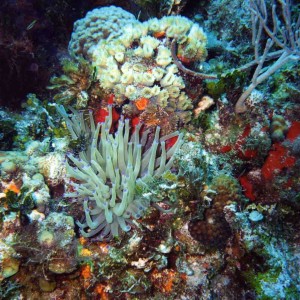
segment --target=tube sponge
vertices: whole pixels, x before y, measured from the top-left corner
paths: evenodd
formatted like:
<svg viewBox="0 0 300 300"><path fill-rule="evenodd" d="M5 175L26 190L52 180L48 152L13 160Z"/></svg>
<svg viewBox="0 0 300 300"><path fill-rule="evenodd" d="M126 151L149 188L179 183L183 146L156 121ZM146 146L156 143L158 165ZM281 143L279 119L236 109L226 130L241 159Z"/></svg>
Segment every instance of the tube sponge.
<svg viewBox="0 0 300 300"><path fill-rule="evenodd" d="M112 108L109 106L109 115L103 123L95 125L91 111L89 117L89 123L84 119L83 114L73 110L73 115L70 119L62 106L58 106L57 110L64 119L73 138L78 139L81 135L90 136L90 141L85 151L81 151L78 155L68 154L67 175L77 181L70 180L72 192L66 193L65 197L76 198L83 202L84 214L83 222L77 222L82 236L89 237L100 234L100 240L109 239L119 235L120 230L125 231L130 231L130 218L139 219L154 199L147 199L136 197L136 184L147 184L147 180L161 175L172 167L175 151L182 145L182 135L177 132L173 133L169 136L159 137L160 128L156 127L154 138L149 148L145 151L145 145L149 145L149 131L141 132L141 124L137 125L131 137L130 132L129 120L120 120L118 124L118 131L114 134L110 133L112 121ZM166 139L178 135L176 143L167 151L165 144Z"/></svg>

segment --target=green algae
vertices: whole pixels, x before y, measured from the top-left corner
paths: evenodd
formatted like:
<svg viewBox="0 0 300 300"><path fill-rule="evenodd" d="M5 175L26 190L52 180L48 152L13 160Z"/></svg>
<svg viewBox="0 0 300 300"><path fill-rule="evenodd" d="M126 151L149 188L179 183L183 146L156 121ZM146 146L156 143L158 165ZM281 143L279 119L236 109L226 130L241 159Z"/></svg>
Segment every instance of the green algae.
<svg viewBox="0 0 300 300"><path fill-rule="evenodd" d="M218 80L207 80L206 83L206 88L208 92L208 94L212 96L215 100L216 99L220 98L222 94L232 93L233 91L237 91L241 90L241 88L246 80L246 73L235 69L231 71L223 74L218 77Z"/></svg>
<svg viewBox="0 0 300 300"><path fill-rule="evenodd" d="M244 273L244 276L246 280L255 291L259 300L270 300L275 298L270 296L269 296L264 293L264 288L263 284L266 283L272 284L276 284L279 276L281 272L281 268L277 268L273 269L271 267L268 271L264 272L258 272L256 273L252 270Z"/></svg>

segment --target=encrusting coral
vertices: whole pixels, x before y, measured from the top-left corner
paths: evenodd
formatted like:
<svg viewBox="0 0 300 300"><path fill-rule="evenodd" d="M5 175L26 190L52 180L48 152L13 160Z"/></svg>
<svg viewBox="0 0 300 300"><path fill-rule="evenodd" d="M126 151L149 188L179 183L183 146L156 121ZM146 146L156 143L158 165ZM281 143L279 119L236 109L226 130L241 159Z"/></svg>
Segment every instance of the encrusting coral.
<svg viewBox="0 0 300 300"><path fill-rule="evenodd" d="M77 139L84 134L90 139L85 151L80 151L78 157L72 154L67 155L71 163L67 165L67 173L70 177L70 183L71 191L65 194L65 197L77 198L83 201L85 220L77 223L83 236L90 237L100 233L100 239L108 239L119 235L120 227L124 232L131 230L130 218L139 219L155 199L147 199L136 194L136 187L145 185L149 179L161 175L172 167L174 158L173 154L182 145L182 135L176 132L164 137L159 138L160 127L156 128L154 140L149 143L149 131L142 132L140 123L136 126L130 139L130 131L129 120L119 119L118 130L114 135L109 133L112 122L112 108L109 106L109 114L104 123L99 123L95 126L91 111L89 124L84 120L84 116L74 111L74 115L70 119L63 107L59 105L58 111L64 119L73 139ZM166 150L166 140L177 137L175 144L170 148Z"/></svg>

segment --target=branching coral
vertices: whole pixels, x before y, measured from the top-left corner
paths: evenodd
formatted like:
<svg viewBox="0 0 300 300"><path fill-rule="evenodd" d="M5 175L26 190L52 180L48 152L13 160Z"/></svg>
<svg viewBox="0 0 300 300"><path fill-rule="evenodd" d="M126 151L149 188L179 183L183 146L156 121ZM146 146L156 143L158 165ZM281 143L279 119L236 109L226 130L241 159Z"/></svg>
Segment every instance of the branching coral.
<svg viewBox="0 0 300 300"><path fill-rule="evenodd" d="M266 80L278 70L289 62L297 63L300 59L300 37L299 33L300 25L300 15L292 12L292 5L290 0L280 1L282 20L279 17L276 12L276 5L272 4L272 16L273 28L270 29L267 5L265 0L250 0L250 6L252 21L252 43L254 47L254 52L255 60L240 68L240 70L244 70L256 64L256 69L252 76L251 83L248 88L244 91L238 100L235 107L236 113L244 113L247 109L245 101L254 89L261 83ZM261 41L263 41L263 31L267 34L268 37L261 55ZM276 59L276 61L264 67L266 61L271 59ZM271 52L274 47L280 50Z"/></svg>
<svg viewBox="0 0 300 300"><path fill-rule="evenodd" d="M77 139L85 133L90 138L90 142L85 151L80 151L78 157L71 154L67 155L71 163L67 165L67 172L71 179L70 185L73 191L65 194L65 196L83 200L85 219L82 223L77 223L83 236L90 237L100 233L100 239L109 239L114 236L118 236L120 228L124 231L130 231L131 218L139 219L154 199L146 199L137 195L135 187L146 184L148 180L161 175L171 168L174 159L173 155L182 143L182 135L176 132L159 139L160 127L156 128L154 139L151 145L149 145L149 131L141 132L141 125L138 123L130 139L130 131L129 120L120 120L118 124L118 130L114 135L109 132L112 124L112 107L109 108L109 116L104 123L98 123L96 127L90 111L89 126L82 115L75 112L70 120L62 105L57 110L64 118L73 139ZM176 143L168 151L165 144L167 139L178 136Z"/></svg>

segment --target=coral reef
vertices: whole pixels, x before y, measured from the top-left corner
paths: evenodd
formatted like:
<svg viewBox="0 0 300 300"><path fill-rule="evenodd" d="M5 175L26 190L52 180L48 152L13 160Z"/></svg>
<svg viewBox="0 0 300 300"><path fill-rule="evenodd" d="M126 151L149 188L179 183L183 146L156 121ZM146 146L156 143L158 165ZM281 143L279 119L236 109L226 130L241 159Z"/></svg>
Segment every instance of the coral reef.
<svg viewBox="0 0 300 300"><path fill-rule="evenodd" d="M53 126L52 119L48 111L41 104L41 100L38 99L35 94L27 94L27 101L23 105L24 109L24 117L21 118L15 117L15 123L14 127L16 134L14 137L14 146L23 150L25 149L27 143L33 141L39 141L43 140L44 136L48 134L50 126ZM42 149L39 150L42 151Z"/></svg>
<svg viewBox="0 0 300 300"><path fill-rule="evenodd" d="M106 41L100 41L95 47L92 58L98 68L98 72L97 76L103 88L115 94L117 103L120 104L124 102L126 98L131 101L136 102L143 97L155 103L164 108L168 106L175 111L180 110L185 110L192 107L190 101L182 90L185 86L182 78L177 74L178 70L176 66L172 64L172 60L171 53L165 39L159 39L155 37L157 32L163 32L167 38L174 38L181 44L177 54L189 59L200 60L205 57L205 44L206 38L201 28L187 19L180 17L166 17L160 20L153 19L135 26L129 25L124 29L124 33L118 38L109 43ZM198 53L192 53L191 49L198 49ZM136 45L132 48L127 48L132 44Z"/></svg>
<svg viewBox="0 0 300 300"><path fill-rule="evenodd" d="M266 80L278 70L285 65L292 62L295 65L300 60L299 41L298 31L300 26L298 13L294 11L290 1L280 2L279 9L277 9L276 4L272 4L272 10L273 30L268 27L269 19L268 21L267 6L266 0L251 0L249 3L251 13L252 27L252 45L254 48L254 60L241 68L247 68L254 65L256 66L250 84L241 95L236 103L235 108L235 113L241 113L245 112L247 108L244 103L253 90L261 83ZM267 43L261 29L261 27L268 37ZM275 60L271 63L266 64L264 63L269 60ZM280 13L276 12L280 9ZM277 25L280 21L281 25Z"/></svg>
<svg viewBox="0 0 300 300"><path fill-rule="evenodd" d="M74 219L70 216L64 215L61 213L56 213L54 212L49 214L45 220L40 224L40 228L38 230L38 242L42 245L50 248L54 246L61 248L67 247L71 245L73 240L75 236L74 227Z"/></svg>
<svg viewBox="0 0 300 300"><path fill-rule="evenodd" d="M273 297L292 299L296 299L295 295L299 292L297 286L299 286L298 278L294 275L299 263L294 256L297 251L293 246L289 245L283 237L275 237L279 229L271 222L266 221L261 223L259 222L251 222L251 212L236 212L236 222L235 226L239 226L243 229L244 236L242 240L245 248L250 252L255 252L259 257L263 258L263 263L260 268L256 270L248 266L243 269L243 275L246 281L250 282L251 287L255 289L257 299L269 299ZM264 214L268 218L277 213L274 209L265 207ZM231 210L236 210L235 205L227 208Z"/></svg>
<svg viewBox="0 0 300 300"><path fill-rule="evenodd" d="M298 65L294 66L293 62L288 63L273 75L268 82L268 91L272 96L270 100L272 102L278 106L281 107L281 106L292 105L292 103L299 103L300 97L300 88L298 83L299 81L299 74L300 74Z"/></svg>
<svg viewBox="0 0 300 300"><path fill-rule="evenodd" d="M196 216L189 222L189 232L193 238L209 248L221 248L225 246L232 233L223 211L226 205L233 202L240 202L241 195L238 181L230 175L221 173L213 177L208 187L205 188L202 193L204 195L203 198L207 203L209 207L206 208L202 216Z"/></svg>
<svg viewBox="0 0 300 300"><path fill-rule="evenodd" d="M259 1L226 0L200 1L85 1L78 10L70 9L70 17L64 17L70 1L40 1L45 10L41 16L54 14L49 20L57 20L57 36L47 42L54 50L48 73L56 74L50 81L48 91L38 96L31 94L20 102L23 112L0 109L0 298L7 299L250 299L299 299L300 188L300 143L299 68L291 61L259 85L243 103L247 109L243 115L235 114L236 101L251 78L270 70L274 56L266 55L265 67L258 75L252 72L257 65L252 59L250 14L258 11L252 6ZM26 51L19 54L21 59L31 50L37 52L31 39L46 21L32 15L32 2L26 1L9 1L5 10L17 6L29 12L21 23L26 25L18 42L1 48L0 56L10 48L13 55L9 62L16 60L16 50ZM70 20L74 14L83 19L76 22L67 55L65 32L71 33ZM299 7L288 1L279 1L294 16L299 14ZM266 30L282 17L278 8L273 7L273 20L264 25ZM64 46L56 53L58 34L64 36ZM11 16L0 20L0 36L5 22L11 23ZM38 66L32 65L32 74L41 74ZM272 3L267 0L259 2L271 8ZM60 59L62 72L54 62ZM47 59L50 50L46 50L42 59ZM264 37L256 44L264 47ZM4 41L11 41L5 30ZM84 18L87 6L91 10ZM16 17L16 29L20 21ZM62 22L66 26L60 32Z"/></svg>

